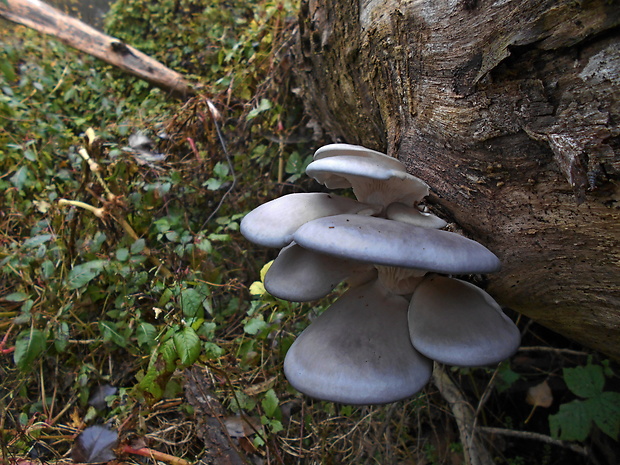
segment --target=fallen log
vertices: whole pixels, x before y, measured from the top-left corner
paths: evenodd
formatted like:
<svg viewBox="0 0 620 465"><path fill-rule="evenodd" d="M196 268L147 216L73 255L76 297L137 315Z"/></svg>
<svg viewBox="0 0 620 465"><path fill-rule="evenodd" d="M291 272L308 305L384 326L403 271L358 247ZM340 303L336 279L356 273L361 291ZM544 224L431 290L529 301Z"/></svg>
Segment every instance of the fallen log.
<svg viewBox="0 0 620 465"><path fill-rule="evenodd" d="M183 98L194 93L192 86L182 75L168 68L161 63L118 39L107 35L84 23L38 0L2 0L0 4L0 15L8 20L28 27L57 38L67 45L98 58L121 69L168 91L175 96Z"/></svg>

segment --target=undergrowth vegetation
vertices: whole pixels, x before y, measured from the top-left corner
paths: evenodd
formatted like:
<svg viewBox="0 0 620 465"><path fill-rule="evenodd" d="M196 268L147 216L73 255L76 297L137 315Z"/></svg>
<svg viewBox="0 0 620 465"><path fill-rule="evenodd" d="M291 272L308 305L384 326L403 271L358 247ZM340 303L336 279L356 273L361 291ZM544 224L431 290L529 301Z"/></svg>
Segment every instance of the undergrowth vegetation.
<svg viewBox="0 0 620 465"><path fill-rule="evenodd" d="M76 435L88 425L105 424L118 433L121 443L149 447L192 462L210 463L218 434L257 463L462 463L462 447L452 415L437 390L431 386L414 399L380 407L353 407L309 400L290 388L281 372L282 358L297 334L330 302L299 305L273 298L264 292L258 272L276 253L252 246L239 235L239 219L258 204L286 193L319 189L302 174L321 138L311 130L296 94L290 54L297 4L288 1L200 0L117 0L107 20L107 31L196 81L200 94L180 103L162 91L52 40L21 28L0 39L0 458L3 464L38 459L49 462L67 460ZM537 346L495 369L453 370L452 374L477 413L477 422L487 435L498 435L491 450L498 463L556 464L577 451L583 464L594 449L614 449L620 425L618 378L611 364L579 348L548 348L545 337L558 342L556 336L521 321L525 343ZM555 398L550 401L531 389L546 382ZM509 434L534 428L548 439ZM576 441L572 450L558 439ZM595 454L604 464L610 453Z"/></svg>

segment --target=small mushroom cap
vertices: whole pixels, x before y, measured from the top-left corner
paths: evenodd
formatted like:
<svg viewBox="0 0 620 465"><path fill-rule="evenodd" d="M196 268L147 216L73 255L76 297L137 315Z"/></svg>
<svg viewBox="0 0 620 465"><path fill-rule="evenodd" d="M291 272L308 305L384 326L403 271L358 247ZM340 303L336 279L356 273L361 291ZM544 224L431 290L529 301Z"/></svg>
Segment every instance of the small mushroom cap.
<svg viewBox="0 0 620 465"><path fill-rule="evenodd" d="M379 404L397 401L412 396L421 389L430 379L432 367L431 361L420 355L412 346L409 339L406 316L407 300L386 291L375 279L374 280L348 291L303 331L287 352L284 363L284 372L291 385L300 391L314 398L348 404Z"/></svg>
<svg viewBox="0 0 620 465"><path fill-rule="evenodd" d="M386 159L396 161L398 165L387 163L382 159L352 155L350 156L334 156L318 159L309 164L306 169L306 173L329 188L345 188L352 187L357 198L363 202L385 206L396 201L413 204L428 195L429 189L428 185L421 180L407 173L405 167L396 160L389 157Z"/></svg>
<svg viewBox="0 0 620 465"><path fill-rule="evenodd" d="M442 363L460 366L480 366L497 363L514 354L520 345L520 334L518 328L503 312L498 304L487 293L470 283L455 279L438 276L432 276L426 278L415 290L409 306L409 329L413 346L426 356Z"/></svg>
<svg viewBox="0 0 620 465"><path fill-rule="evenodd" d="M386 214L387 218L392 220L406 223L425 228L442 229L447 225L447 222L431 213L423 212L414 207L409 206L399 202L396 202L389 205L386 210Z"/></svg>
<svg viewBox="0 0 620 465"><path fill-rule="evenodd" d="M285 300L301 302L316 300L326 296L340 283L350 276L368 275L366 281L377 275L372 265L364 264L317 253L303 248L293 243L282 250L269 269L265 277L264 284L267 291L274 296Z"/></svg>
<svg viewBox="0 0 620 465"><path fill-rule="evenodd" d="M491 252L479 243L456 234L440 230L424 228L382 218L343 214L310 221L299 228L293 235L295 241L303 247L320 253L378 265L395 266L452 274L471 273L487 273L497 271L502 267L499 259Z"/></svg>
<svg viewBox="0 0 620 465"><path fill-rule="evenodd" d="M249 240L257 244L269 247L283 247L291 242L293 233L302 225L307 222L321 217L346 213L356 213L371 209L371 213L375 211L372 207L351 199L325 193L299 193L284 196L261 205L249 213L243 218L240 228L242 234Z"/></svg>
<svg viewBox="0 0 620 465"><path fill-rule="evenodd" d="M364 157L374 159L378 161L383 165L398 170L404 169L404 165L398 160L383 153L369 149L359 145L355 145L338 143L336 144L329 144L318 149L315 153L313 157L314 160L337 156L347 156Z"/></svg>

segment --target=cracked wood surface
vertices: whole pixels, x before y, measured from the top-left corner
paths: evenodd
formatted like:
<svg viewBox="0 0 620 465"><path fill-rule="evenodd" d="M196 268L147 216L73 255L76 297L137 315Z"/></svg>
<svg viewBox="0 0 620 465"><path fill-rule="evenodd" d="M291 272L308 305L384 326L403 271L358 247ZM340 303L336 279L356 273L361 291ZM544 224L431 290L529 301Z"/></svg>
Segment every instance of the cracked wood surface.
<svg viewBox="0 0 620 465"><path fill-rule="evenodd" d="M620 360L620 98L620 9L617 2L550 0L383 1L303 0L300 16L300 30L294 53L301 92L308 110L334 139L376 148L402 160L413 174L427 181L434 188L430 200L440 214L458 224L466 234L489 247L503 262L503 271L488 277L488 290L498 301L575 340Z"/></svg>

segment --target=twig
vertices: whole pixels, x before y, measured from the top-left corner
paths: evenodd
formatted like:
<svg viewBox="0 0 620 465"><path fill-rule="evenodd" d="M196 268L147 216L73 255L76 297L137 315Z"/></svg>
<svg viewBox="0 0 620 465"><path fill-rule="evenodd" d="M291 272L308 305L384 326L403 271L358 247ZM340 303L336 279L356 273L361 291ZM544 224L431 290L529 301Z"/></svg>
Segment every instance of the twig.
<svg viewBox="0 0 620 465"><path fill-rule="evenodd" d="M173 465L191 465L191 463L181 458L177 457L161 452L152 449L146 448L135 449L127 445L125 445L122 450L123 453L137 455L152 458L156 460L163 461L169 463Z"/></svg>
<svg viewBox="0 0 620 465"><path fill-rule="evenodd" d="M494 427L481 427L476 430L489 434L495 434L539 441L549 444L565 448L584 456L589 456L589 450L585 447L580 446L566 441L558 440L546 435L534 432L520 431Z"/></svg>
<svg viewBox="0 0 620 465"><path fill-rule="evenodd" d="M220 200L217 206L202 225L203 230L206 226L216 214L222 206L224 201L229 194L233 191L236 186L237 180L235 170L224 139L217 120L221 117L217 109L211 100L207 100L207 105L223 151L232 177L232 183Z"/></svg>
<svg viewBox="0 0 620 465"><path fill-rule="evenodd" d="M581 356L586 356L591 355L586 352L573 350L569 349L549 347L545 346L523 346L518 349L518 352L531 352L540 351L553 352L563 354Z"/></svg>
<svg viewBox="0 0 620 465"><path fill-rule="evenodd" d="M493 465L493 461L489 453L479 439L474 437L475 433L473 429L474 417L473 408L465 399L458 388L445 371L439 364L435 363L433 374L433 381L444 399L449 403L459 430L466 465Z"/></svg>

